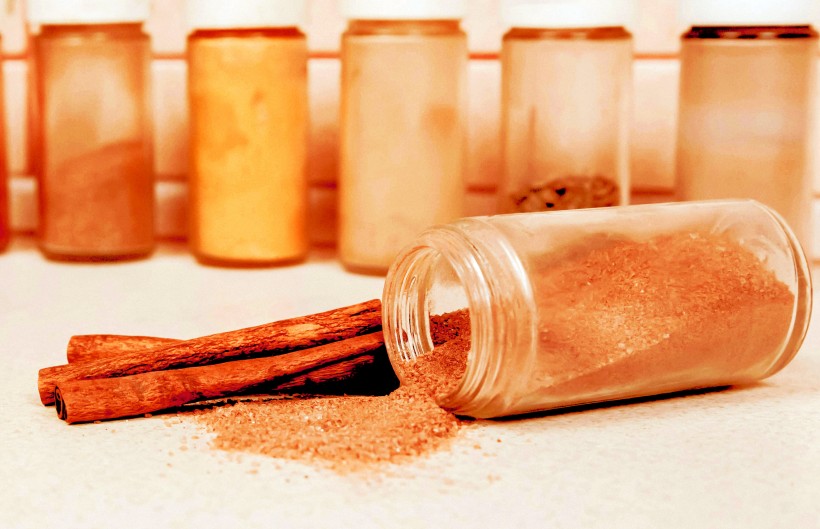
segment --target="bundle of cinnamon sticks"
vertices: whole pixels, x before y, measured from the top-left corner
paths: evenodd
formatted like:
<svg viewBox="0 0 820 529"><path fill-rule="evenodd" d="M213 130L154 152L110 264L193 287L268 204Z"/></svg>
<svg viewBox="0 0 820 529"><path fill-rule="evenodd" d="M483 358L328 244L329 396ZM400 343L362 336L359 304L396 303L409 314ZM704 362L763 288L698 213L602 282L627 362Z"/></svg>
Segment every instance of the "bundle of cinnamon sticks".
<svg viewBox="0 0 820 529"><path fill-rule="evenodd" d="M44 405L55 405L59 417L69 423L87 422L136 416L180 407L187 404L234 396L285 393L332 393L385 394L399 385L387 358L381 328L381 304L377 299L325 312L188 340L134 336L100 335L72 336L67 349L67 364L41 369L38 378L39 396Z"/></svg>

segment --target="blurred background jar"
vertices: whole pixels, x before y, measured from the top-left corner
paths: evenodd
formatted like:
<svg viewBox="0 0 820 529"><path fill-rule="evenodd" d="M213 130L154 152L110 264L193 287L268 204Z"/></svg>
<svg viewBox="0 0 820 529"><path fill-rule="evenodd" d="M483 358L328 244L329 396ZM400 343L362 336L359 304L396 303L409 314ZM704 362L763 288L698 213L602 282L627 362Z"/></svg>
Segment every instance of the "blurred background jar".
<svg viewBox="0 0 820 529"><path fill-rule="evenodd" d="M306 5L304 0L188 0L189 22L194 31L188 38L190 117L190 247L200 261L213 264L249 266L281 263L302 259L309 249L306 227L307 201L306 159L308 115L307 90L307 49L305 35L298 29L305 21Z"/></svg>
<svg viewBox="0 0 820 529"><path fill-rule="evenodd" d="M632 0L507 0L502 3L502 19L512 28L504 35L502 49L503 177L499 187L501 212L522 212L612 206L627 203L629 195L629 136L632 84L632 37L626 28L632 20L634 6Z"/></svg>
<svg viewBox="0 0 820 529"><path fill-rule="evenodd" d="M102 260L136 258L148 255L154 248L154 190L150 98L150 43L141 26L149 15L150 3L146 0L29 0L27 17L35 32L33 40L38 141L34 147L38 160L38 193L40 212L38 235L40 248L50 258L72 260Z"/></svg>
<svg viewBox="0 0 820 529"><path fill-rule="evenodd" d="M5 250L8 245L10 237L9 200L5 133L5 126L0 126L0 251ZM5 117L3 81L2 68L0 68L0 124L5 123ZM2 37L0 37L0 49L2 49Z"/></svg>
<svg viewBox="0 0 820 529"><path fill-rule="evenodd" d="M756 0L752 2L725 0L683 0L682 16L691 27L682 37L680 96L677 157L677 187L680 199L687 200L722 198L754 198L772 207L785 217L805 247L811 242L812 169L810 159L812 121L815 117L814 106L818 36L811 24L817 13L815 0Z"/></svg>
<svg viewBox="0 0 820 529"><path fill-rule="evenodd" d="M342 2L342 12L350 20L342 39L340 214L339 254L342 261L349 270L372 273L384 273L399 250L428 226L450 221L461 216L465 189L463 180L465 129L467 42L459 21L465 12L465 2L457 0L384 2L380 0L347 0Z"/></svg>
<svg viewBox="0 0 820 529"><path fill-rule="evenodd" d="M434 380L439 404L459 414L484 418L692 389L750 383L778 372L795 357L807 332L812 306L812 284L808 261L792 230L773 209L752 200L724 200L474 217L429 229L398 255L386 278L383 297L384 333L389 358L401 380L420 374ZM435 348L431 331L436 320L464 311L469 315L469 345L457 355L446 348Z"/></svg>

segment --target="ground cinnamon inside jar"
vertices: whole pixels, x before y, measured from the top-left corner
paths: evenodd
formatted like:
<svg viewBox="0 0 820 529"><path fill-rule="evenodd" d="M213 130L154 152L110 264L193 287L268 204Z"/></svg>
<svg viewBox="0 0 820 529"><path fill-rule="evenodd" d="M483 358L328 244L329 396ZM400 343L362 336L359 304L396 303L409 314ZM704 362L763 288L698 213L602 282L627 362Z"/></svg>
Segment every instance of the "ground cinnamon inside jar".
<svg viewBox="0 0 820 529"><path fill-rule="evenodd" d="M747 247L724 235L686 230L645 239L635 239L607 234L589 235L528 263L536 308L536 341L532 348L476 347L483 363L499 366L498 381L482 385L483 397L497 395L479 417L492 417L701 388L749 383L767 377L787 363L792 355L782 355L795 320L795 295L755 253L754 245ZM465 397L450 394L462 381L448 378L445 374L466 372L443 366L466 365L467 358L435 357L447 351L445 344L415 363L439 368L432 380L440 403L459 412Z"/></svg>
<svg viewBox="0 0 820 529"><path fill-rule="evenodd" d="M38 140L36 144L38 169L39 245L47 257L63 260L114 260L144 257L154 249L154 183L149 105L150 95L150 41L138 22L99 23L94 16L100 10L107 13L109 8L120 14L131 8L144 14L144 2L126 2L130 8L112 7L123 3L107 2L75 12L78 17L88 16L88 22L80 24L73 20L52 21L47 3L36 2L30 7L48 20L33 40L38 117L35 124Z"/></svg>
<svg viewBox="0 0 820 529"><path fill-rule="evenodd" d="M605 399L617 393L653 394L690 388L689 380L705 381L700 387L755 380L764 377L793 317L794 295L750 250L722 235L684 232L655 237L647 241L594 238L557 259L560 264L542 262L536 276L536 289L550 294L537 300L539 311L539 352L530 388L539 392L539 399L554 400L564 405Z"/></svg>

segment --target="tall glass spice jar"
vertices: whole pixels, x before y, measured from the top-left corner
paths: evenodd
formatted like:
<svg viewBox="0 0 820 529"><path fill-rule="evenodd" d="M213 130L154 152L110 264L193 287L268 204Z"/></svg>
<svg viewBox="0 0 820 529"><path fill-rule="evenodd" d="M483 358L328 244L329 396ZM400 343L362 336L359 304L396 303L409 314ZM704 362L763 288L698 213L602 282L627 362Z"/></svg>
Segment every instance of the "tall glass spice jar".
<svg viewBox="0 0 820 529"><path fill-rule="evenodd" d="M686 200L722 198L754 198L774 208L787 219L805 246L811 242L811 185L810 140L814 109L818 36L811 23L816 13L814 0L758 0L740 3L727 0L685 0L682 13L692 27L682 36L680 95L677 158L677 182L679 198Z"/></svg>
<svg viewBox="0 0 820 529"><path fill-rule="evenodd" d="M5 126L0 126L0 251L5 250L8 245L10 238L9 200L8 191L7 166L5 132ZM4 97L2 68L0 68L0 125L5 123L5 115L3 102L5 101ZM2 49L2 37L0 37L0 49Z"/></svg>
<svg viewBox="0 0 820 529"><path fill-rule="evenodd" d="M504 35L502 49L503 177L499 187L499 209L503 212L523 212L611 206L627 203L629 195L629 137L632 70L632 35L627 31L634 9L632 0L506 0L502 5L502 16L511 29Z"/></svg>
<svg viewBox="0 0 820 529"><path fill-rule="evenodd" d="M754 200L735 200L602 208L579 211L527 213L465 219L427 231L397 257L388 274L383 297L384 336L391 361L403 382L421 374L439 380L438 402L457 413L477 417L492 417L691 389L748 383L770 376L784 367L797 353L810 321L812 289L809 265L797 239L780 215ZM433 345L431 326L455 311L468 311L470 326L469 352Z"/></svg>
<svg viewBox="0 0 820 529"><path fill-rule="evenodd" d="M302 260L308 249L306 226L307 202L306 160L308 115L307 92L307 49L305 35L297 28L305 21L305 0L188 0L189 21L194 30L188 39L191 151L190 190L190 246L201 262L224 265L255 266Z"/></svg>
<svg viewBox="0 0 820 529"><path fill-rule="evenodd" d="M343 264L351 270L374 273L384 273L399 250L428 226L449 221L461 216L464 191L463 170L465 127L465 81L467 61L466 37L458 22L465 12L465 2L458 0L384 2L380 0L347 0L342 2L343 12L350 22L342 39L341 147L339 252Z"/></svg>
<svg viewBox="0 0 820 529"><path fill-rule="evenodd" d="M36 100L39 142L35 147L38 159L39 246L47 257L67 260L106 260L144 257L154 249L154 202L150 88L150 40L141 28L149 13L150 3L146 0L31 0L28 5L29 23L39 28L33 39Z"/></svg>

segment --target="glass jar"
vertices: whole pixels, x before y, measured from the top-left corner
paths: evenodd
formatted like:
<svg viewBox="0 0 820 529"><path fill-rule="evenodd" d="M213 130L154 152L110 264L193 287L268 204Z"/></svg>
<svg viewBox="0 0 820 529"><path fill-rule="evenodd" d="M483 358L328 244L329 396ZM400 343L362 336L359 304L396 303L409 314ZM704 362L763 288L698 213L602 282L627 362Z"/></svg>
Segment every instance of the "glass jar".
<svg viewBox="0 0 820 529"><path fill-rule="evenodd" d="M154 191L150 96L150 40L142 30L142 24L149 14L150 2L135 0L32 0L29 4L29 23L41 27L33 40L39 142L34 147L38 156L39 244L46 257L69 260L102 260L144 257L154 249Z"/></svg>
<svg viewBox="0 0 820 529"><path fill-rule="evenodd" d="M810 140L814 109L818 34L811 26L816 6L812 0L765 0L745 3L742 9L735 9L736 3L723 0L691 0L685 12L693 27L682 36L680 95L677 158L677 189L680 199L751 198L762 202L777 210L788 221L807 250L811 240L812 169L810 151L814 146Z"/></svg>
<svg viewBox="0 0 820 529"><path fill-rule="evenodd" d="M810 318L812 293L809 265L797 239L779 214L754 200L734 200L603 208L578 211L527 213L465 219L429 230L402 252L390 269L384 289L384 331L388 354L401 380L405 380L420 361L442 381L438 404L459 414L484 418L693 389L748 383L775 374L793 358L803 341ZM430 321L460 310L469 312L469 352L434 348Z"/></svg>
<svg viewBox="0 0 820 529"><path fill-rule="evenodd" d="M308 250L306 165L308 116L307 87L307 49L305 35L297 29L305 19L305 0L244 0L227 3L222 0L188 0L189 23L195 29L188 39L190 119L190 247L199 261L219 265L254 266L285 263L303 259Z"/></svg>
<svg viewBox="0 0 820 529"><path fill-rule="evenodd" d="M7 248L10 238L10 231L8 184L5 131L5 127L0 127L0 252ZM2 68L0 68L0 124L5 123L3 79ZM2 49L2 39L0 36L0 49Z"/></svg>
<svg viewBox="0 0 820 529"><path fill-rule="evenodd" d="M631 0L508 0L502 4L502 16L512 28L504 35L502 50L502 95L503 177L499 186L499 211L507 213L570 209L627 204L629 196L629 133L632 84L632 36L625 28L630 22L633 6Z"/></svg>
<svg viewBox="0 0 820 529"><path fill-rule="evenodd" d="M456 0L433 2L387 2L368 0L343 1L343 11L350 21L342 40L342 57L339 251L341 260L349 270L384 274L398 251L429 226L450 221L462 216L464 190L463 169L465 125L467 46L459 21L464 11L464 2Z"/></svg>

